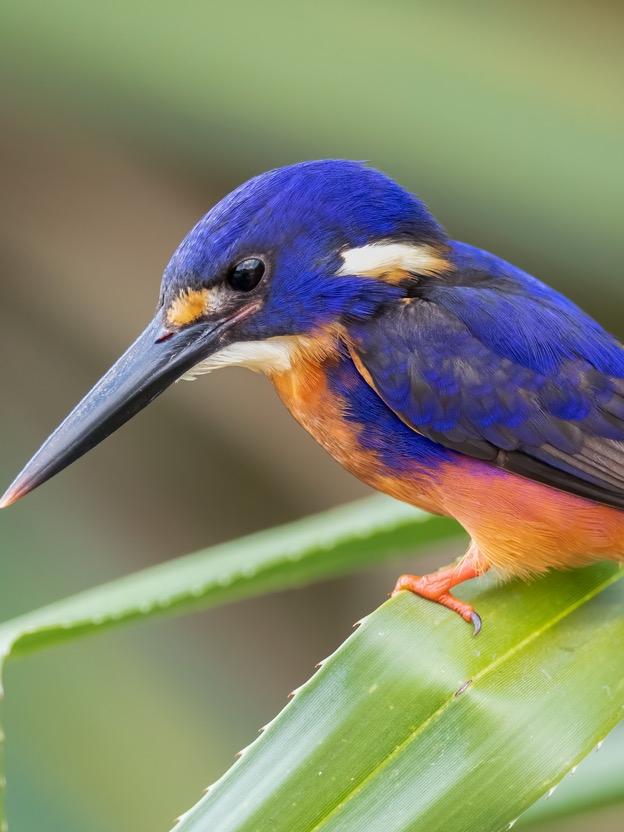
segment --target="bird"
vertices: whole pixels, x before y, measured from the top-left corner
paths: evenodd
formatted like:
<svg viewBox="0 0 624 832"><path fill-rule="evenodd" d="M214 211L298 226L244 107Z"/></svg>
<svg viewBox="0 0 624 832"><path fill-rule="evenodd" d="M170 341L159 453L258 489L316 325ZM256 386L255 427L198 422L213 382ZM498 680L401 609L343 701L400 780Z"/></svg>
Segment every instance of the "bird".
<svg viewBox="0 0 624 832"><path fill-rule="evenodd" d="M50 436L3 495L0 506L7 507L94 447L177 381L236 364L265 374L294 418L342 466L372 488L430 512L455 518L468 534L470 543L463 557L431 574L399 576L393 594L406 590L455 611L479 632L483 623L476 609L453 594L456 586L492 570L501 577L531 577L552 569L567 569L598 560L624 560L624 346L567 297L500 257L450 237L421 199L370 165L345 159L305 161L265 172L241 185L215 205L183 239L164 271L156 314L139 337Z"/></svg>

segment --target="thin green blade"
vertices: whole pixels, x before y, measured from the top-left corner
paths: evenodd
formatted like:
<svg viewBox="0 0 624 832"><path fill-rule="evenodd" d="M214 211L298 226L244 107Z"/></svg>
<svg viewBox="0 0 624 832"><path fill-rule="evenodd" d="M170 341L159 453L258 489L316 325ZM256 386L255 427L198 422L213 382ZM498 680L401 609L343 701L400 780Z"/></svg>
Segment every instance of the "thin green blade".
<svg viewBox="0 0 624 832"><path fill-rule="evenodd" d="M415 551L418 547L459 534L458 526L445 518L433 517L389 498L376 496L161 564L58 602L0 625L0 675L9 657L130 621L165 614L196 610L349 572L369 563L376 563L393 555ZM0 832L7 828L3 817L4 779L0 763Z"/></svg>
<svg viewBox="0 0 624 832"><path fill-rule="evenodd" d="M0 658L12 655L136 618L143 618L159 614L200 609L345 573L399 554L413 551L427 543L450 538L459 534L459 527L447 518L435 517L386 497L376 496L172 560L86 591L0 625Z"/></svg>
<svg viewBox="0 0 624 832"><path fill-rule="evenodd" d="M535 583L491 588L477 598L485 620L485 630L477 640L456 616L420 600L402 594L368 617L353 636L333 654L225 776L180 820L175 832L351 832L362 829L371 832L494 832L504 829L579 762L622 718L624 702L624 657L618 647L624 636L624 573L611 564L602 564L574 573L550 575Z"/></svg>

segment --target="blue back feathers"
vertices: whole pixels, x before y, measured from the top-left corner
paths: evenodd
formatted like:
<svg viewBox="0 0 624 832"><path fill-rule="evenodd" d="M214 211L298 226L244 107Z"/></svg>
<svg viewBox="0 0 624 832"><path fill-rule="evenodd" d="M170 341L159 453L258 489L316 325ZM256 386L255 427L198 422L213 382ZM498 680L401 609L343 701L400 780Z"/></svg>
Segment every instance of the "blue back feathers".
<svg viewBox="0 0 624 832"><path fill-rule="evenodd" d="M460 243L450 244L455 269L447 275L416 281L408 304L391 304L367 321L355 322L349 329L357 351L383 401L418 432L445 447L582 496L624 508L624 347L566 298L520 270L494 256Z"/></svg>
<svg viewBox="0 0 624 832"><path fill-rule="evenodd" d="M463 243L453 242L453 260L457 269L458 281L440 281L431 285L430 299L449 309L497 353L541 373L555 372L567 359L582 358L601 372L616 376L624 376L624 351L619 343L594 320L569 299L527 273L496 256Z"/></svg>

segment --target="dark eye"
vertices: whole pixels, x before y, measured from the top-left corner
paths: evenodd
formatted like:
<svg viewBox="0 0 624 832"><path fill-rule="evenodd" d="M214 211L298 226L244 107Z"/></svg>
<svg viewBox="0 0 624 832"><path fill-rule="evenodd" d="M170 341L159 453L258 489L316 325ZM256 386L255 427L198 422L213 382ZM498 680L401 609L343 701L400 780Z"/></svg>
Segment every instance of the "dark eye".
<svg viewBox="0 0 624 832"><path fill-rule="evenodd" d="M264 275L265 267L263 261L258 258L249 258L241 261L230 270L227 275L226 280L229 286L236 291L247 292L253 290L258 284Z"/></svg>

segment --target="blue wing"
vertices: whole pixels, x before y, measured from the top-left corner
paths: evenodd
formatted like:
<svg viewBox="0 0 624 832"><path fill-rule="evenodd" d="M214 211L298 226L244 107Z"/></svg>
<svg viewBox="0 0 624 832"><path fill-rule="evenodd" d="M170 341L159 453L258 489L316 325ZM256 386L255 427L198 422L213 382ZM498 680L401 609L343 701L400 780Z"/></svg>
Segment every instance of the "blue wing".
<svg viewBox="0 0 624 832"><path fill-rule="evenodd" d="M624 509L624 347L570 301L504 261L461 244L454 244L456 269L449 277L417 279L408 299L383 309L376 318L350 328L354 358L384 402L410 427L446 447L552 486Z"/></svg>

